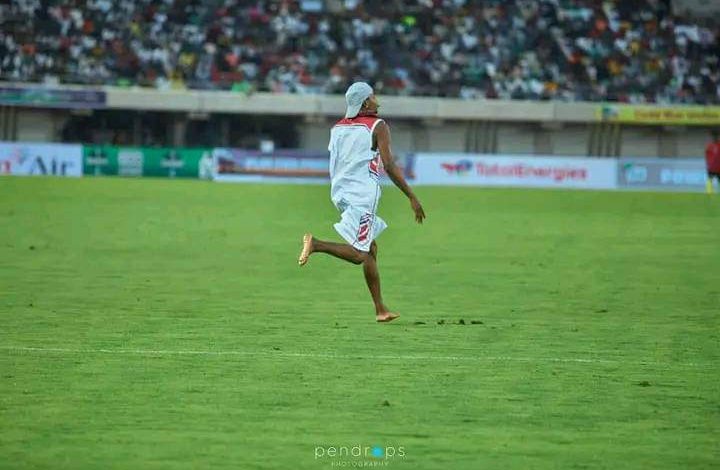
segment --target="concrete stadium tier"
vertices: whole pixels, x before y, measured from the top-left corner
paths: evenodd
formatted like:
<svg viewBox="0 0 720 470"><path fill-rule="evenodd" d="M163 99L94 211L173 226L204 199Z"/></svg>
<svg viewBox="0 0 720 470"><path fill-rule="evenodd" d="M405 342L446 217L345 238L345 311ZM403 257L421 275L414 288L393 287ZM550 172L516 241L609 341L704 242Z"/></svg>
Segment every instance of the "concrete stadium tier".
<svg viewBox="0 0 720 470"><path fill-rule="evenodd" d="M344 113L344 96L258 93L248 95L226 92L134 88L61 86L52 88L61 92L99 90L105 102L87 103L77 107L72 103L14 102L0 101L0 140L10 141L112 143L128 145L206 146L255 147L260 139L277 141L276 147L287 146L304 149L325 149L331 124ZM711 125L690 121L683 124L658 121L653 124L614 120L615 106L584 102L481 100L466 100L443 98L381 96L381 114L391 123L395 152L457 152L591 156L701 157ZM66 132L68 124L80 120L90 134L80 138ZM153 116L158 142L146 142L147 116ZM21 84L0 83L0 87L32 88L40 94L47 89ZM204 126L206 141L199 142L193 129ZM719 113L717 107L698 107L700 114ZM237 129L242 125L247 128L239 138ZM603 119L606 108L610 108L610 119ZM287 133L294 135L291 139L280 138ZM117 123L119 116L126 126Z"/></svg>

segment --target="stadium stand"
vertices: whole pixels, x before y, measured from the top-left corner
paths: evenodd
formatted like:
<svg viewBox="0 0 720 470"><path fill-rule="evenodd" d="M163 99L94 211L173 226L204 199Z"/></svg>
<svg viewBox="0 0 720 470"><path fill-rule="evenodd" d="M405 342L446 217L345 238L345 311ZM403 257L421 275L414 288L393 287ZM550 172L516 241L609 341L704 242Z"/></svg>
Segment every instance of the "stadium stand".
<svg viewBox="0 0 720 470"><path fill-rule="evenodd" d="M10 81L232 90L243 92L340 93L355 79L369 80L382 94L450 97L648 103L720 104L720 24L715 18L689 20L673 14L669 0L629 0L600 2L593 0L303 0L299 1L173 0L76 0L72 1L16 0L0 4L0 79Z"/></svg>

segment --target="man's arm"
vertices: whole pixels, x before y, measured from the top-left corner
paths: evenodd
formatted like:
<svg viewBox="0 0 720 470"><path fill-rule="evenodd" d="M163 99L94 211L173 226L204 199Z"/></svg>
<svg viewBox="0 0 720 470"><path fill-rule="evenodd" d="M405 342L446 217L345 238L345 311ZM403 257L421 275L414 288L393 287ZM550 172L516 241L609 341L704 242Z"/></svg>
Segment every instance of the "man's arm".
<svg viewBox="0 0 720 470"><path fill-rule="evenodd" d="M422 223L424 218L426 217L422 206L412 190L406 181L400 169L396 164L391 151L391 140L389 126L383 121L378 124L375 129L376 142L385 171L391 180L409 199L417 222Z"/></svg>

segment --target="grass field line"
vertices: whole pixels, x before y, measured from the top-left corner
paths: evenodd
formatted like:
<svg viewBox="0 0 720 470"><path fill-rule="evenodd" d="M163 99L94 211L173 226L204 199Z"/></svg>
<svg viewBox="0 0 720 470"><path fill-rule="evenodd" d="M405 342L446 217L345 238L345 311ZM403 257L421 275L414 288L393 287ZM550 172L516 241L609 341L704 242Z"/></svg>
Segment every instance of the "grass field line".
<svg viewBox="0 0 720 470"><path fill-rule="evenodd" d="M686 362L628 361L620 359L585 358L535 357L501 356L469 356L447 355L387 355L365 354L341 354L317 352L248 351L174 350L85 348L56 348L13 346L0 346L0 350L19 353L80 354L134 355L143 356L226 356L276 358L308 358L350 360L356 359L377 360L438 361L461 361L472 362L483 361L494 362L498 361L529 362L603 364L665 366L694 367L700 368L717 366L713 364Z"/></svg>

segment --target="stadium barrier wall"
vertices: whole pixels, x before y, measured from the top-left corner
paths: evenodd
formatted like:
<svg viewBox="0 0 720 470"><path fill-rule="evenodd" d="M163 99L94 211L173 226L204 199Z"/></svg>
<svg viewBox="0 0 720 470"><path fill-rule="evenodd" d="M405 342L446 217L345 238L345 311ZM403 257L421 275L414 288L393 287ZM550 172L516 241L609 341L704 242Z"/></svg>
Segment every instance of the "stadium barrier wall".
<svg viewBox="0 0 720 470"><path fill-rule="evenodd" d="M626 189L668 190L679 191L704 191L707 179L707 172L704 160L695 158L676 159L640 158L620 158L618 166L618 182L620 187Z"/></svg>
<svg viewBox="0 0 720 470"><path fill-rule="evenodd" d="M68 144L54 144L19 142L0 142L0 174L21 175L72 176L136 176L180 178L212 178L212 150L208 148L160 148L140 147L88 146Z"/></svg>
<svg viewBox="0 0 720 470"><path fill-rule="evenodd" d="M33 143L23 142L0 142L0 174L36 176L56 176L79 177L83 175L82 145Z"/></svg>
<svg viewBox="0 0 720 470"><path fill-rule="evenodd" d="M419 153L410 157L407 163L412 182L418 185L483 186L500 186L523 187L589 189L617 189L617 160L609 158L587 158L536 156L513 156L479 155L458 153L438 154Z"/></svg>
<svg viewBox="0 0 720 470"><path fill-rule="evenodd" d="M616 105L605 104L597 106L595 114L597 119L602 121L629 124L652 125L712 126L720 125L720 106L704 106L694 105L672 106L644 105Z"/></svg>
<svg viewBox="0 0 720 470"><path fill-rule="evenodd" d="M269 152L263 152L252 150L225 148L215 148L212 152L214 174L212 179L222 182L275 182L315 184L326 184L329 180L329 160L327 151L306 151L294 149L280 149Z"/></svg>
<svg viewBox="0 0 720 470"><path fill-rule="evenodd" d="M96 176L138 176L180 178L188 178L209 177L212 171L207 165L211 165L211 149L203 148L161 148L139 147L95 146L83 146L83 171L85 175Z"/></svg>
<svg viewBox="0 0 720 470"><path fill-rule="evenodd" d="M101 109L105 107L107 95L105 91L92 87L51 87L22 84L5 84L0 81L0 104L8 106L72 109Z"/></svg>
<svg viewBox="0 0 720 470"><path fill-rule="evenodd" d="M0 142L0 174L66 176L144 176L212 179L223 182L264 182L310 184L325 184L329 181L327 152L292 149L265 153L254 150L223 148L168 148L92 146L19 142ZM416 153L403 156L400 163L408 180L415 185L538 187L542 188L698 191L704 191L707 178L704 161L700 158L602 158L523 155L490 155L459 153ZM382 175L382 183L389 184L388 176Z"/></svg>
<svg viewBox="0 0 720 470"><path fill-rule="evenodd" d="M399 161L407 179L414 185L482 186L584 189L626 190L640 189L686 191L704 191L706 178L704 161L698 158L680 159L562 157L529 155L489 155L458 153L419 153L406 155ZM222 182L255 182L317 184L327 184L329 180L327 153L321 151L279 150L269 153L239 149L217 148L213 150L213 179ZM388 177L382 174L382 184L390 184Z"/></svg>

